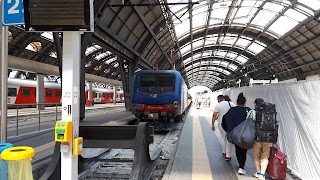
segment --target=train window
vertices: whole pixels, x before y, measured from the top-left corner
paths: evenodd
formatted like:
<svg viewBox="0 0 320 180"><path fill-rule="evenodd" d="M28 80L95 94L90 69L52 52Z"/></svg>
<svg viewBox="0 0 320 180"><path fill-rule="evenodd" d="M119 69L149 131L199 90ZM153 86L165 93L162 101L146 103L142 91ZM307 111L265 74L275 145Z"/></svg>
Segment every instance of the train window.
<svg viewBox="0 0 320 180"><path fill-rule="evenodd" d="M61 91L60 90L56 90L56 97L61 97Z"/></svg>
<svg viewBox="0 0 320 180"><path fill-rule="evenodd" d="M52 97L52 90L46 90L46 97Z"/></svg>
<svg viewBox="0 0 320 180"><path fill-rule="evenodd" d="M94 93L94 97L97 98L97 93Z"/></svg>
<svg viewBox="0 0 320 180"><path fill-rule="evenodd" d="M17 96L17 89L15 88L8 88L8 96Z"/></svg>
<svg viewBox="0 0 320 180"><path fill-rule="evenodd" d="M175 79L174 75L158 75L157 78L157 87L165 88L168 87L174 87L174 79Z"/></svg>
<svg viewBox="0 0 320 180"><path fill-rule="evenodd" d="M155 75L141 75L139 79L139 86L145 88L151 87L155 87L156 77Z"/></svg>
<svg viewBox="0 0 320 180"><path fill-rule="evenodd" d="M30 89L23 88L22 91L22 96L25 97L29 97L30 95Z"/></svg>

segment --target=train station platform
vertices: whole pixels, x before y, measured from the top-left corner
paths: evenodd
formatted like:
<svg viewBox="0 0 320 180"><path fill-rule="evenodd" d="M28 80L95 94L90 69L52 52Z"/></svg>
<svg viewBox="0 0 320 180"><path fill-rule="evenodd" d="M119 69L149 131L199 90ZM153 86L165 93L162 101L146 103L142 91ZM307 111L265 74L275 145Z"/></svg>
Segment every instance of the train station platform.
<svg viewBox="0 0 320 180"><path fill-rule="evenodd" d="M24 116L28 115L37 114L39 113L39 110L35 107L24 107L26 106L22 104L20 105L12 105L10 106L15 108L8 109L7 114L8 117L16 117L18 112L18 116ZM85 106L86 111L87 110L91 110L102 109L112 107L110 108L119 107L124 107L124 103L115 103L117 104L111 103L106 103L102 104L96 104L93 106ZM49 107L45 107L45 109L40 111L42 112L40 113L51 113L56 111L57 109L57 112L61 112L62 107L63 106L59 105L56 106L53 105ZM18 107L18 111L17 109Z"/></svg>
<svg viewBox="0 0 320 180"><path fill-rule="evenodd" d="M245 167L246 175L242 175L238 174L238 165L234 146L232 152L231 161L225 161L225 160L222 154L222 148L220 142L220 134L218 124L215 124L216 130L212 132L211 123L212 111L207 107L196 109L195 107L191 107L185 122L174 159L171 171L167 177L167 179L174 180L236 180L243 180L258 179L251 176L256 172L255 169L253 159L252 150L248 151L246 163ZM293 179L287 173L287 179L289 180ZM265 179L269 179L267 175Z"/></svg>

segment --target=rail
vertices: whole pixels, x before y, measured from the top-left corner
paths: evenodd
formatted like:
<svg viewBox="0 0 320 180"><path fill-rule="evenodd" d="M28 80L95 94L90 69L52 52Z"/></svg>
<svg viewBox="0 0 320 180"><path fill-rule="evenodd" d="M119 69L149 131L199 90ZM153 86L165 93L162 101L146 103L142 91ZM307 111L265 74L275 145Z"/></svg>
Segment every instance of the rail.
<svg viewBox="0 0 320 180"><path fill-rule="evenodd" d="M7 131L9 137L12 136L19 136L21 133L24 134L31 132L39 131L43 130L40 127L45 126L51 122L53 123L54 122L58 120L58 107L61 106L61 103L35 103L33 104L16 104L12 105L8 104L8 126ZM41 119L41 116L47 114L52 114L54 113L55 115L55 121L53 121L52 117L47 117L47 121L46 118ZM46 107L52 107L49 111ZM37 107L35 108L26 108L28 107ZM13 112L14 108L17 111ZM15 133L11 132L15 130Z"/></svg>
<svg viewBox="0 0 320 180"><path fill-rule="evenodd" d="M83 147L86 148L113 148L134 149L134 155L133 166L131 171L130 180L141 180L150 179L152 172L155 168L160 159L160 155L162 152L161 148L156 149L152 155L150 155L149 146L153 141L153 127L150 127L147 123L143 122L138 125L124 126L80 126L79 133L84 140ZM56 145L54 153L54 160L50 162L49 166L46 171L39 180L49 179L49 180L53 179L57 180L60 179L60 152L59 147L60 146Z"/></svg>

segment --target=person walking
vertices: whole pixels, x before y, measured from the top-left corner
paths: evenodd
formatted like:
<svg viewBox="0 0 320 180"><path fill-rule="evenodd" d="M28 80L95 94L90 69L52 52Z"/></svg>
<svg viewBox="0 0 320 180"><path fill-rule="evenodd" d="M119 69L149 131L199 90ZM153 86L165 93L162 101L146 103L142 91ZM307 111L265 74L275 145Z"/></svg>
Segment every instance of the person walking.
<svg viewBox="0 0 320 180"><path fill-rule="evenodd" d="M223 116L222 125L223 129L228 133L229 133L237 126L245 120L247 116L247 113L251 110L249 107L245 107L246 99L243 94L244 93L240 93L238 96L237 101L237 106L235 107L231 107L229 111ZM235 150L237 159L239 166L238 174L245 175L246 173L245 168L244 170L246 159L247 153L247 149L242 148L237 145L235 145Z"/></svg>
<svg viewBox="0 0 320 180"><path fill-rule="evenodd" d="M265 173L268 165L270 153L270 148L272 147L273 143L269 142L260 142L256 141L254 144L253 148L253 152L254 162L256 169L256 173L252 175L260 180L265 180ZM251 114L253 121L254 119L257 124L256 118L256 114L257 108L265 101L261 98L257 98L256 100L255 98L254 105L255 109L250 111L250 116Z"/></svg>
<svg viewBox="0 0 320 180"><path fill-rule="evenodd" d="M215 106L213 115L212 116L212 130L215 131L215 122L218 121L218 127L221 134L222 149L222 153L226 161L230 161L231 159L231 152L233 145L227 141L227 134L224 130L221 125L223 115L227 113L231 107L234 107L235 105L233 102L229 101L225 101L225 97L222 95L217 96L218 104ZM230 98L228 97L229 99L227 100L230 100Z"/></svg>

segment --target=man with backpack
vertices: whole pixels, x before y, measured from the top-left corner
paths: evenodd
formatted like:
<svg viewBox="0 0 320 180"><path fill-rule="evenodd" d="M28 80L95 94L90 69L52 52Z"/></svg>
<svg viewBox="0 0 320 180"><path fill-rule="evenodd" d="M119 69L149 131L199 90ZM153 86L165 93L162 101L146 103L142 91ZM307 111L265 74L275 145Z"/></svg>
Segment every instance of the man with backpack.
<svg viewBox="0 0 320 180"><path fill-rule="evenodd" d="M271 103L265 103L262 98L257 98L254 102L255 109L249 114L251 115L253 120L255 120L256 140L253 147L253 154L255 166L257 172L252 175L260 180L265 180L265 174L268 164L270 153L270 149L273 144L277 142L278 132L278 124L276 118L276 114L275 105Z"/></svg>
<svg viewBox="0 0 320 180"><path fill-rule="evenodd" d="M227 96L219 95L217 98L218 103L214 109L214 112L212 116L212 130L215 131L215 122L218 121L218 127L221 134L222 150L222 154L226 161L230 161L231 159L231 153L233 145L227 140L227 134L224 129L223 129L221 124L223 115L227 113L231 107L234 107L235 105L232 101L231 103L229 96Z"/></svg>

